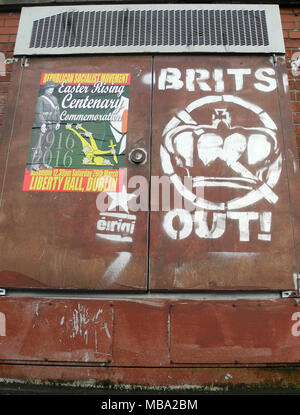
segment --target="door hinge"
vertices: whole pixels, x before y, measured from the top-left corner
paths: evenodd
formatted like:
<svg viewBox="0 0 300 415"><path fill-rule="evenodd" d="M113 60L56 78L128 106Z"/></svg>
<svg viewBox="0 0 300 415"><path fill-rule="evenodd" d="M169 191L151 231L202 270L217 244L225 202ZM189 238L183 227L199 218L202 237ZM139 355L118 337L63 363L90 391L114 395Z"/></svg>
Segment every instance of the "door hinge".
<svg viewBox="0 0 300 415"><path fill-rule="evenodd" d="M21 67L28 67L29 65L29 58L25 57L22 57L21 62Z"/></svg>
<svg viewBox="0 0 300 415"><path fill-rule="evenodd" d="M300 288L299 290L300 284L300 274L296 273L293 273L294 290L289 290L281 292L281 297L284 298L299 298L300 296Z"/></svg>
<svg viewBox="0 0 300 415"><path fill-rule="evenodd" d="M300 296L299 291L297 290L291 290L289 291L285 291L281 292L281 297L284 298L299 298Z"/></svg>
<svg viewBox="0 0 300 415"><path fill-rule="evenodd" d="M6 290L1 288L0 289L0 296L6 296Z"/></svg>

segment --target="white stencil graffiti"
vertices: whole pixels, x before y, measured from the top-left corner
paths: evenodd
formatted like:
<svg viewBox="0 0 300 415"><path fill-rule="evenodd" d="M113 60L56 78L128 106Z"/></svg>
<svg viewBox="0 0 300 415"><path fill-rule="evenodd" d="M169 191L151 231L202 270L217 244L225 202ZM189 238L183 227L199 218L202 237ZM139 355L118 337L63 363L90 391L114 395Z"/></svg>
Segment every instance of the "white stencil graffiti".
<svg viewBox="0 0 300 415"><path fill-rule="evenodd" d="M212 213L212 220L210 226L208 223L208 212L199 210L192 214L183 209L174 209L166 214L163 221L163 228L170 238L177 240L181 240L190 236L194 232L197 237L205 239L217 239L223 236L226 230L226 225L228 220L235 221L237 224L239 232L239 240L242 242L250 242L250 230L252 222L259 221L261 232L257 234L257 239L263 241L271 241L271 234L269 233L271 229L271 220L272 216L271 212L264 212L260 213L256 212L229 212L225 213L215 212Z"/></svg>
<svg viewBox="0 0 300 415"><path fill-rule="evenodd" d="M122 214L124 213L103 212L105 213L100 213L100 218L97 222L97 230L100 231L95 234L99 238L119 242L132 242L132 236L134 232L136 223L136 216L134 215Z"/></svg>
<svg viewBox="0 0 300 415"><path fill-rule="evenodd" d="M257 106L234 96L225 95L223 96L210 96L194 101L168 123L163 133L164 142L161 146L160 154L164 173L168 175L179 193L199 208L203 209L220 211L241 209L264 199L274 205L278 200L278 196L273 190L279 179L282 167L282 156L279 150L276 135L277 127L267 113ZM234 103L254 113L264 127L246 127L231 124L231 114L224 108L216 107L212 115L211 124L199 124L191 117L191 112L198 108L213 103L223 104ZM184 175L193 177L194 187L224 187L245 190L240 196L224 202L215 202L196 195L195 193L184 187L182 179ZM204 176L205 172L216 160L224 163L227 171L233 173L229 176L216 177L210 175ZM203 170L203 176L194 176L193 167ZM178 168L182 168L182 174L178 174Z"/></svg>
<svg viewBox="0 0 300 415"><path fill-rule="evenodd" d="M213 219L212 224L210 230L207 224L207 217L208 213L204 211L196 211L194 216L195 228L195 234L201 238L206 238L215 239L220 237L224 234L226 225L226 214L222 213L218 213L214 212L213 215Z"/></svg>
<svg viewBox="0 0 300 415"><path fill-rule="evenodd" d="M97 238L103 239L114 242L133 242L132 236L134 232L136 223L136 216L128 214L129 210L127 203L137 195L127 193L126 187L124 184L121 192L106 192L111 201L108 207L108 212L99 212L100 218L97 222L97 232L96 234ZM127 213L117 212L110 212L116 209L116 207L120 207Z"/></svg>
<svg viewBox="0 0 300 415"><path fill-rule="evenodd" d="M197 209L193 217L186 211L175 209L165 216L163 226L168 235L173 239L183 239L193 232L200 238L218 239L224 234L227 220L237 221L240 241L250 241L249 230L253 221L259 221L260 232L256 238L261 241L271 241L272 212L240 212L239 210L264 200L271 205L276 204L279 198L274 189L280 178L282 167L282 156L277 142L276 125L269 115L260 107L243 99L230 95L222 96L207 96L192 102L183 110L179 111L166 126L163 132L163 141L160 151L163 172L168 176L178 192ZM249 117L257 120L255 127L233 124L231 110L236 113L249 111ZM229 189L228 193L220 192L220 200L212 199L208 188ZM241 89L243 76L250 73L244 71L239 73L235 71L236 89ZM197 117L203 119L203 114L207 114L207 110L211 115L210 123L197 123ZM191 177L192 187L185 186L184 177ZM208 227L207 211L212 211L212 218ZM175 216L181 225L177 228L172 225ZM263 71L258 71L256 79L262 79ZM216 71L213 77L221 82ZM222 171L220 177L215 173ZM206 78L202 72L202 81ZM192 75L187 71L187 77Z"/></svg>
<svg viewBox="0 0 300 415"><path fill-rule="evenodd" d="M122 190L122 192L107 192L107 193L111 199L112 200L108 210L113 211L116 207L120 206L124 211L129 212L128 207L128 201L129 201L135 197L136 197L136 195L132 193L131 194L127 193L127 191L125 185L123 185Z"/></svg>
<svg viewBox="0 0 300 415"><path fill-rule="evenodd" d="M101 348L101 344L103 341L103 336L104 332L107 338L112 338L108 328L108 324L103 320L103 309L98 309L96 313L91 313L89 309L85 306L79 303L76 308L74 308L71 319L67 320L63 316L60 322L61 326L65 324L67 328L70 332L69 337L78 341L81 339L85 345L94 344L95 350L96 352L100 352Z"/></svg>
<svg viewBox="0 0 300 415"><path fill-rule="evenodd" d="M270 236L271 228L271 222L272 216L271 212L264 212L260 214L260 221L261 229L263 233L258 234L258 239L261 240L270 241L271 239L271 234Z"/></svg>
<svg viewBox="0 0 300 415"><path fill-rule="evenodd" d="M132 193L131 194L127 193L126 187L124 184L121 192L107 192L111 203L107 206L107 211L99 212L100 218L97 222L96 229L97 227L96 237L105 241L121 243L132 243L136 225L136 215L129 214L128 202L137 196L136 194ZM132 257L132 252L121 251L123 252L116 252L117 256L107 268L102 278L104 283L110 282L111 283L115 282L122 274L130 262ZM119 207L127 213L112 211Z"/></svg>
<svg viewBox="0 0 300 415"><path fill-rule="evenodd" d="M244 79L252 74L256 82L253 83L253 87L259 91L263 92L267 92L275 90L277 86L274 67L265 67L259 68L253 73L251 68L229 68L226 70L219 68L217 68L212 71L205 69L186 69L185 73L177 68L167 68L162 68L158 78L158 90L179 90L185 87L186 91L194 91L197 89L204 91L224 92L225 88L224 78L226 80L226 84L233 81L236 92L244 89Z"/></svg>
<svg viewBox="0 0 300 415"><path fill-rule="evenodd" d="M6 336L6 317L4 313L0 312L0 336Z"/></svg>
<svg viewBox="0 0 300 415"><path fill-rule="evenodd" d="M111 283L115 282L122 273L129 263L132 257L132 253L128 252L117 252L117 257L109 266L106 270L103 276L103 281L110 281Z"/></svg>

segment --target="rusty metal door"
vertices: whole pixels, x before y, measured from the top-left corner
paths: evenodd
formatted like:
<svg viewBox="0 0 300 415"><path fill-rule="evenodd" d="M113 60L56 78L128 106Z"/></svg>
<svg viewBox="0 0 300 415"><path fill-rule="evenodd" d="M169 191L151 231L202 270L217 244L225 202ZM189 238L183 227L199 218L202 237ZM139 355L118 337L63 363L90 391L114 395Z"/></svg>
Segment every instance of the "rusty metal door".
<svg viewBox="0 0 300 415"><path fill-rule="evenodd" d="M292 121L284 115L289 109L286 74L279 72L280 60L272 56L260 56L201 55L197 56L184 56L156 57L155 62L156 85L154 90L153 113L153 130L152 197L160 193L153 206L155 211L151 215L150 242L150 288L157 290L274 290L295 289L293 276L297 275L294 236L295 219L289 189L298 171L293 134L287 132ZM164 196L170 191L170 206ZM292 198L300 192L294 188Z"/></svg>
<svg viewBox="0 0 300 415"><path fill-rule="evenodd" d="M203 55L197 56L141 56L30 58L29 65L22 68L17 63L13 81L17 98L16 108L11 102L4 133L11 134L11 139L2 139L1 162L3 184L1 198L0 227L1 287L34 288L59 288L99 290L294 290L297 273L295 247L297 221L291 200L296 194L298 171L293 152L293 136L286 133L290 123L285 113L287 90L284 75L272 56ZM36 122L38 103L48 81L56 83L53 94L59 99L60 123L56 131L56 121L52 119L51 146L45 152L43 169L34 169L34 137L41 133L41 126ZM124 98L125 106L122 114L111 111L116 117L109 123L102 109ZM117 188L104 188L107 183L100 178L117 176ZM81 115L87 107L87 116L104 117L94 130L90 119ZM148 229L148 186L151 182L150 220ZM96 80L100 80L99 89L91 90ZM102 84L110 86L111 90L105 91ZM49 98L44 98L51 113ZM90 111L99 103L99 111Z"/></svg>
<svg viewBox="0 0 300 415"><path fill-rule="evenodd" d="M151 84L143 82L143 77L151 72L151 58L142 56L110 57L88 56L73 57L31 58L22 68L19 61L15 65L12 95L1 147L1 180L2 186L0 220L0 260L1 264L0 287L35 288L58 288L100 290L146 290L147 248L147 229L148 211L130 211L136 197L127 189L126 183L133 176L138 175L148 180L148 165L128 162L128 154L140 147L149 152L149 142L151 103ZM98 198L103 189L107 199Z"/></svg>

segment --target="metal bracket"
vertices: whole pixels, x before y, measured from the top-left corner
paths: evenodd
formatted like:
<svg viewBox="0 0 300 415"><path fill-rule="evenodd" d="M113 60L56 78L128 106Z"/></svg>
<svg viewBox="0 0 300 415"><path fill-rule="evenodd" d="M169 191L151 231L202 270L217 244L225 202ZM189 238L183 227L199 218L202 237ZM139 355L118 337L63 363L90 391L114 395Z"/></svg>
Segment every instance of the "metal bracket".
<svg viewBox="0 0 300 415"><path fill-rule="evenodd" d="M7 65L13 64L13 63L18 61L20 59L18 58L8 58L4 60L4 64Z"/></svg>
<svg viewBox="0 0 300 415"><path fill-rule="evenodd" d="M0 296L6 296L6 290L1 288L0 289Z"/></svg>
<svg viewBox="0 0 300 415"><path fill-rule="evenodd" d="M281 297L284 298L299 298L300 296L299 291L294 291L290 290L292 291L284 291L281 293Z"/></svg>
<svg viewBox="0 0 300 415"><path fill-rule="evenodd" d="M284 298L299 298L300 296L300 288L299 290L300 284L300 273L299 275L296 271L294 274L293 272L293 276L294 290L285 291L281 292L281 297Z"/></svg>
<svg viewBox="0 0 300 415"><path fill-rule="evenodd" d="M29 58L25 57L22 57L21 62L21 66L24 67L28 67L29 65Z"/></svg>

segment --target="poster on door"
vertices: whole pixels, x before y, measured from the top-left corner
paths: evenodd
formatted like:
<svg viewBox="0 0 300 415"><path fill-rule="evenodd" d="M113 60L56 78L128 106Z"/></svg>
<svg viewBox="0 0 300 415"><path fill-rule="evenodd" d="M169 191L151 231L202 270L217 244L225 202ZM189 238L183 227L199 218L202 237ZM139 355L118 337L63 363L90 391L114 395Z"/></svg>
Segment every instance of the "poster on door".
<svg viewBox="0 0 300 415"><path fill-rule="evenodd" d="M118 192L122 190L124 163L125 158L130 82L130 73L42 73L40 81L40 88L35 110L30 146L26 166L23 187L23 191L76 192Z"/></svg>

